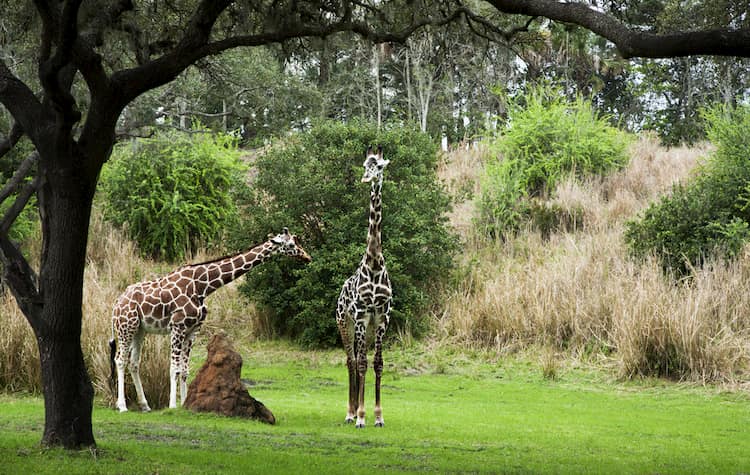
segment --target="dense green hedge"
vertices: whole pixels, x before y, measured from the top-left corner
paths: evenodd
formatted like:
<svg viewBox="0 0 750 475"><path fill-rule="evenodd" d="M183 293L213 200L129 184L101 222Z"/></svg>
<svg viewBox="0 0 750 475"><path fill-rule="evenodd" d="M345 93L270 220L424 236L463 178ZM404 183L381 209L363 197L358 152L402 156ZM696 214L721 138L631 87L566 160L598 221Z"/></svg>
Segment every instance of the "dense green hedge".
<svg viewBox="0 0 750 475"><path fill-rule="evenodd" d="M562 179L572 174L578 178L606 173L620 168L627 164L626 148L629 139L626 134L609 125L605 119L597 115L590 101L579 97L574 101L569 101L556 89L542 86L533 88L510 106L507 127L490 148L494 158L488 161L481 184L479 225L492 234L504 234L514 232L531 217L536 216L541 208L534 200L547 197ZM550 209L543 209L543 219L548 221Z"/></svg>
<svg viewBox="0 0 750 475"><path fill-rule="evenodd" d="M750 109L743 107L734 109L716 107L704 112L709 138L717 148L708 160L689 183L675 186L670 194L648 207L640 217L627 223L625 235L626 242L632 254L639 256L653 254L657 255L664 269L682 275L689 273L692 267L700 266L709 256L733 257L750 237L750 161L747 156L750 145Z"/></svg>
<svg viewBox="0 0 750 475"><path fill-rule="evenodd" d="M371 124L326 122L316 126L311 131L281 140L262 154L253 165L256 172L247 201L247 220L238 242L264 239L266 234L286 226L300 237L303 246L313 256L313 262L306 265L287 259L274 259L248 274L243 290L271 312L275 330L312 346L331 346L339 339L335 323L335 306L342 284L356 269L365 250L368 225L370 185L361 182L366 147L382 144L385 158L391 161L384 173L382 234L384 254L392 282L394 297L390 335L405 327L417 335L427 327L426 310L437 298L436 288L450 274L457 241L449 231L445 214L449 209L449 199L436 177L436 148L428 136L409 128L395 128L380 132Z"/></svg>
<svg viewBox="0 0 750 475"><path fill-rule="evenodd" d="M153 138L139 140L119 146L103 170L100 183L104 198L105 217L119 226L126 225L131 238L135 240L143 253L152 257L172 260L181 258L201 245L218 238L227 226L236 221L235 191L244 185L243 167L239 161L235 140L228 136L203 133L188 135L173 132L161 134Z"/></svg>

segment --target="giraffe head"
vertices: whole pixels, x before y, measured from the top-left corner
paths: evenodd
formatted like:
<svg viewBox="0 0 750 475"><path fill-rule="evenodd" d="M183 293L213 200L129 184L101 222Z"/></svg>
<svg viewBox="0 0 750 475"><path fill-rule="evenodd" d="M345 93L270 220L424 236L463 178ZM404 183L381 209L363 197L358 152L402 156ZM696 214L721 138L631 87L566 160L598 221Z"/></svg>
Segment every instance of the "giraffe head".
<svg viewBox="0 0 750 475"><path fill-rule="evenodd" d="M288 227L284 227L282 232L275 236L269 235L269 240L275 248L272 252L284 255L295 257L300 260L307 263L312 261L312 259L300 245L296 236L289 233Z"/></svg>
<svg viewBox="0 0 750 475"><path fill-rule="evenodd" d="M371 182L374 178L382 182L383 172L384 168L391 162L388 160L384 160L383 157L382 147L378 146L377 150L374 152L371 145L367 150L366 154L366 158L363 164L365 170L361 182Z"/></svg>

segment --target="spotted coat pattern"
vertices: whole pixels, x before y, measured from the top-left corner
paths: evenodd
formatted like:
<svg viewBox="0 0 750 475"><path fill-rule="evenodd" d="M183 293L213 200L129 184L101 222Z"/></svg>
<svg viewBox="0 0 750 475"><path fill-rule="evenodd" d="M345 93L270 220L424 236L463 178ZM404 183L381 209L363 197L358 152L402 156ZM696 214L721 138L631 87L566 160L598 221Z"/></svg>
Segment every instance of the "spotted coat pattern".
<svg viewBox="0 0 750 475"><path fill-rule="evenodd" d="M356 427L361 428L365 426L364 390L367 367L367 336L368 328L373 328L375 352L373 362L375 377L375 426L384 426L380 397L380 386L383 367L382 348L382 340L388 326L392 295L391 285L382 251L381 227L382 215L382 206L381 195L384 169L390 161L383 159L382 148L378 147L377 153L369 147L364 165L365 170L362 182L371 182L369 225L366 251L355 273L344 282L337 304L336 321L347 356L347 366L349 378L349 395L346 422L353 422L356 414Z"/></svg>
<svg viewBox="0 0 750 475"><path fill-rule="evenodd" d="M146 411L150 409L144 394L139 374L140 352L145 333L170 334L171 352L170 359L170 408L176 407L177 385L179 380L181 402L185 401L190 351L197 333L207 314L206 297L221 287L236 279L271 256L277 254L292 256L308 263L311 259L295 238L285 227L282 233L245 252L203 263L183 266L160 278L130 285L118 298L113 307L112 317L113 339L110 343L111 348L112 380L117 369L117 408L121 411L127 411L124 386L125 367L129 367L141 410Z"/></svg>

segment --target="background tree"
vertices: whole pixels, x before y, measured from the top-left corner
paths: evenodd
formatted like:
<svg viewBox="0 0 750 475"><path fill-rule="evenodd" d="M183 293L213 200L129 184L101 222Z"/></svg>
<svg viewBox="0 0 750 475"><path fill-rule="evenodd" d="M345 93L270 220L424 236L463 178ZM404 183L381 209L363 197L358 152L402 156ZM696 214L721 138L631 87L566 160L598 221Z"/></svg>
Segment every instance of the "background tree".
<svg viewBox="0 0 750 475"><path fill-rule="evenodd" d="M457 246L446 222L451 201L436 176L437 161L436 146L429 136L409 127L378 128L374 122L353 121L349 124L328 121L313 125L310 132L274 144L255 160L256 173L247 201L248 214L238 233L238 244L249 238L261 242L268 230L278 223L293 223L307 251L317 257L303 268L296 262L278 260L267 264L248 275L243 290L270 313L274 332L297 339L307 346L334 346L339 338L334 316L340 285L360 262L367 231L370 186L361 183L364 144L381 144L386 157L390 162L383 187L383 232L384 252L395 291L389 334L409 333L417 336L426 329L425 309L435 304L436 290L449 278Z"/></svg>

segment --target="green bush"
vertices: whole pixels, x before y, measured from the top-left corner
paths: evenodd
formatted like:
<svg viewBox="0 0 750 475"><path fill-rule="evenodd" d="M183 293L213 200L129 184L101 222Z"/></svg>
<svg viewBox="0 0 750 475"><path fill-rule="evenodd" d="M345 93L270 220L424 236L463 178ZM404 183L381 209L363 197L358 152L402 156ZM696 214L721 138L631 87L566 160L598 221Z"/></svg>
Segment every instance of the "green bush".
<svg viewBox="0 0 750 475"><path fill-rule="evenodd" d="M131 238L137 242L142 253L157 258L173 260L182 258L201 244L205 244L217 239L228 224L236 221L237 211L234 193L243 183L242 166L239 160L235 140L230 136L201 133L190 136L176 133L165 133L154 138L138 140L118 147L102 173L101 188L105 198L104 211L106 218L119 226L125 225Z"/></svg>
<svg viewBox="0 0 750 475"><path fill-rule="evenodd" d="M711 256L733 257L750 237L748 226L750 219L750 163L747 158L747 151L750 146L750 109L745 107L733 109L718 106L703 112L709 138L717 148L688 184L674 186L671 193L648 207L640 217L626 224L625 239L630 252L636 256L657 255L664 269L680 275L688 274L691 268L702 264Z"/></svg>
<svg viewBox="0 0 750 475"><path fill-rule="evenodd" d="M500 138L491 145L491 151L498 159L488 161L481 183L480 206L480 224L492 234L503 234L516 231L529 217L532 199L547 197L562 179L572 174L578 178L594 175L601 175L620 168L627 164L626 146L629 140L627 135L611 126L594 111L591 102L580 97L571 102L564 99L559 91L553 88L539 86L532 89L509 108L508 125Z"/></svg>
<svg viewBox="0 0 750 475"><path fill-rule="evenodd" d="M268 232L287 226L301 238L302 244L313 257L313 262L304 266L289 259L275 259L249 273L243 291L271 311L274 331L290 336L309 346L332 346L339 336L335 324L335 307L342 284L356 269L365 250L368 225L370 185L361 183L366 146L382 144L385 158L391 161L384 174L382 236L384 253L394 292L390 336L400 329L407 329L417 335L427 327L426 308L435 301L437 287L450 273L457 242L447 227L446 213L449 209L449 199L436 178L436 148L427 135L408 128L397 128L380 132L371 124L358 123L346 125L327 121L314 127L309 131L277 143L259 157L254 164L257 172L248 199L248 216L239 242L262 240Z"/></svg>

